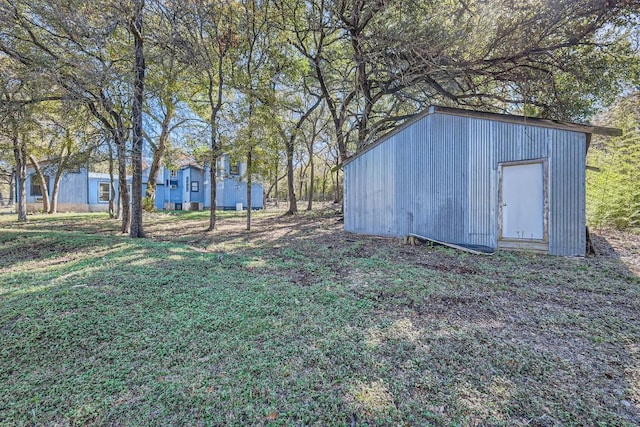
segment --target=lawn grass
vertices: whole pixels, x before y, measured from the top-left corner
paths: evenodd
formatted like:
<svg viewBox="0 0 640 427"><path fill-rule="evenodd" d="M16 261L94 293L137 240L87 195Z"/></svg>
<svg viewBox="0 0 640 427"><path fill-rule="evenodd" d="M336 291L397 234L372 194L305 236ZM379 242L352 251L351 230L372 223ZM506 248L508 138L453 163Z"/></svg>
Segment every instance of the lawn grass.
<svg viewBox="0 0 640 427"><path fill-rule="evenodd" d="M397 240L354 235L343 232L335 216L326 212L292 217L256 212L253 232L244 231L244 217L234 212L222 213L218 232L206 234L207 213L153 214L144 217L148 239L131 239L118 233L118 221L109 221L104 214L34 215L26 225L0 216L0 425L331 425L537 426L582 425L630 426L640 424L640 278L616 256L593 258L562 258L523 253L501 253L489 258L441 248L403 246Z"/></svg>

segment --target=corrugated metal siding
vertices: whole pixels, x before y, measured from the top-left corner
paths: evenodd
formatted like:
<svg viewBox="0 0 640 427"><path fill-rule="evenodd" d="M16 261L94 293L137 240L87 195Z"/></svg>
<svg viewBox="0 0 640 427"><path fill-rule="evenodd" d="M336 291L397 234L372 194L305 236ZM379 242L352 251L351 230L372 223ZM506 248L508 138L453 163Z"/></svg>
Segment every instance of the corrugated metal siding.
<svg viewBox="0 0 640 427"><path fill-rule="evenodd" d="M437 113L426 116L345 165L345 230L370 234L399 236L414 233L456 243L475 244L496 247L498 227L498 163L537 159L549 159L549 252L558 255L584 255L584 172L585 134L576 132Z"/></svg>
<svg viewBox="0 0 640 427"><path fill-rule="evenodd" d="M497 172L495 160L495 144L492 143L494 130L492 122L485 120L469 119L469 136L468 140L469 152L469 160L467 164L469 182L467 202L468 206L467 215L467 238L466 243L493 247L497 246L496 227L496 213L497 199L496 180Z"/></svg>
<svg viewBox="0 0 640 427"><path fill-rule="evenodd" d="M430 115L391 137L386 141L345 166L345 230L370 234L399 236L415 233L439 239L455 239L459 242L465 242L465 206L467 182L467 146L465 142L469 131L465 124L465 118L445 115Z"/></svg>
<svg viewBox="0 0 640 427"><path fill-rule="evenodd" d="M398 189L395 195L394 204L397 210L396 227L397 235L405 235L411 233L418 233L423 227L424 220L430 207L430 201L427 197L432 190L429 186L429 178L432 173L428 160L433 155L430 151L431 143L429 129L429 120L425 118L393 137L398 140L396 148L394 167L398 174Z"/></svg>
<svg viewBox="0 0 640 427"><path fill-rule="evenodd" d="M399 183L399 193L404 197L398 206L407 206L407 217L412 218L412 223L403 220L399 227L401 234L414 233L438 239L444 239L455 242L462 242L466 240L465 232L467 181L468 148L466 142L468 135L468 129L465 118L437 114L428 116L424 120L409 128L404 134L408 141L404 144L407 148L397 155L396 166L398 170L405 170Z"/></svg>
<svg viewBox="0 0 640 427"><path fill-rule="evenodd" d="M391 139L369 151L366 155L362 156L345 166L345 229L349 231L368 234L387 235L400 235L397 228L398 220L395 214L396 194L395 183L396 179L395 160L397 137L392 137Z"/></svg>
<svg viewBox="0 0 640 427"><path fill-rule="evenodd" d="M498 163L503 162L510 162L524 160L547 158L549 152L546 137L547 128L534 127L508 123L497 122L493 122L494 132L494 139L496 146L495 152L496 156L494 160Z"/></svg>
<svg viewBox="0 0 640 427"><path fill-rule="evenodd" d="M560 131L548 129L548 138L550 149L549 174L549 202L550 206L549 219L549 253L557 255L570 256L577 255L584 256L586 244L585 221L585 163L586 135L580 133Z"/></svg>

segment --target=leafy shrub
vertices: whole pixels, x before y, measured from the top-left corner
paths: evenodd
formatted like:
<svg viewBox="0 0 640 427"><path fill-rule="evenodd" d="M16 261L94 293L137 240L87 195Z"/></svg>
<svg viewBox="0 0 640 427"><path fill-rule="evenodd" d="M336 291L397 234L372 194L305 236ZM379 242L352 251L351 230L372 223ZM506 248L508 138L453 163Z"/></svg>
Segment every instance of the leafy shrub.
<svg viewBox="0 0 640 427"><path fill-rule="evenodd" d="M153 199L149 197L144 197L142 201L142 208L146 211L151 212L155 211L155 204Z"/></svg>
<svg viewBox="0 0 640 427"><path fill-rule="evenodd" d="M594 145L590 151L587 162L591 168L587 170L587 220L590 225L598 227L603 226L611 226L617 228L635 228L640 227L640 96L636 95L624 99L615 106L610 112L609 125L621 128L623 132L622 136L600 141L596 140Z"/></svg>

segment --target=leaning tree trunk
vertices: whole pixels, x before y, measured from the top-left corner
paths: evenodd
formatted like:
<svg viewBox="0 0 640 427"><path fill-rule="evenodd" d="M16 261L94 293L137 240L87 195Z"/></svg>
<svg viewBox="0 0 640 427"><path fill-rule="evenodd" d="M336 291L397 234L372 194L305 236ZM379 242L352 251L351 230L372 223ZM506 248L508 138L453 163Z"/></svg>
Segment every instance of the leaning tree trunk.
<svg viewBox="0 0 640 427"><path fill-rule="evenodd" d="M164 122L163 124L163 134L160 136L158 144L153 154L153 157L149 172L145 194L145 198L149 199L155 203L157 191L157 181L161 165L166 151L168 134L164 134Z"/></svg>
<svg viewBox="0 0 640 427"><path fill-rule="evenodd" d="M169 103L167 103L167 111L163 119L161 126L161 133L158 139L158 143L154 148L152 161L149 170L149 174L145 193L145 197L153 202L154 207L155 203L157 191L157 180L162 162L163 162L167 147L170 130L170 124L174 114L173 106Z"/></svg>
<svg viewBox="0 0 640 427"><path fill-rule="evenodd" d="M48 183L41 169L39 164L33 155L30 154L28 157L34 169L40 183L42 201L43 203L43 213L49 213L49 198Z"/></svg>
<svg viewBox="0 0 640 427"><path fill-rule="evenodd" d="M297 136L297 133L301 128L304 123L312 113L320 104L322 101L323 97L318 97L316 101L300 118L296 124L295 128L290 137L285 139L287 160L287 181L289 201L289 209L287 214L292 214L297 213L297 204L295 196L294 183L294 179L293 160L295 140Z"/></svg>
<svg viewBox="0 0 640 427"><path fill-rule="evenodd" d="M70 157L71 150L70 145L71 147L72 141L68 129L65 134L65 139L66 143L63 147L59 155L60 159L58 162L57 166L50 198L49 214L57 213L57 205L59 190L59 186L60 180L68 164L68 161Z"/></svg>
<svg viewBox="0 0 640 427"><path fill-rule="evenodd" d="M304 200L303 192L303 188L305 188L306 175L309 164L305 164L304 168L300 168L299 178L298 189L298 197L302 200Z"/></svg>
<svg viewBox="0 0 640 427"><path fill-rule="evenodd" d="M48 213L52 214L57 213L57 202L59 191L59 184L61 176L60 169L59 170L56 174L53 184L51 193L49 210Z"/></svg>

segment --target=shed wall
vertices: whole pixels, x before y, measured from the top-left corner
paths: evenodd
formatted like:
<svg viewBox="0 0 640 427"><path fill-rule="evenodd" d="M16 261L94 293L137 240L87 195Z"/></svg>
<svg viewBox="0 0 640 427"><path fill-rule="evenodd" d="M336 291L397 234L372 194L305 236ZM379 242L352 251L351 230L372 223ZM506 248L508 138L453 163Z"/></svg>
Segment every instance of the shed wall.
<svg viewBox="0 0 640 427"><path fill-rule="evenodd" d="M584 181L586 138L584 133L444 114L431 114L408 126L345 165L345 230L368 234L398 236L414 233L449 242L497 247L498 231L498 163L547 158L549 169L549 253L559 255L584 255L585 242Z"/></svg>
<svg viewBox="0 0 640 427"><path fill-rule="evenodd" d="M396 215L395 209L398 203L396 199L397 193L395 186L396 170L396 154L401 150L395 149L399 141L404 140L401 134L397 134L384 143L373 148L364 155L356 159L345 167L344 193L345 230L367 234L399 236L407 226L400 229L398 224L403 222L407 215L403 218Z"/></svg>
<svg viewBox="0 0 640 427"><path fill-rule="evenodd" d="M465 203L467 191L467 171L465 166L468 162L468 131L464 118L439 115L430 115L399 134L395 159L395 166L399 178L396 182L395 207L399 214L397 228L399 236L414 233L455 242L465 242Z"/></svg>
<svg viewBox="0 0 640 427"><path fill-rule="evenodd" d="M556 133L550 135L550 165L549 169L550 187L549 192L550 202L549 224L550 244L549 253L566 256L585 255L586 242L585 187L585 175L586 163L585 159L586 147L586 135L578 133L549 130Z"/></svg>

